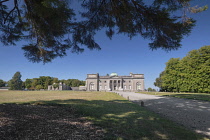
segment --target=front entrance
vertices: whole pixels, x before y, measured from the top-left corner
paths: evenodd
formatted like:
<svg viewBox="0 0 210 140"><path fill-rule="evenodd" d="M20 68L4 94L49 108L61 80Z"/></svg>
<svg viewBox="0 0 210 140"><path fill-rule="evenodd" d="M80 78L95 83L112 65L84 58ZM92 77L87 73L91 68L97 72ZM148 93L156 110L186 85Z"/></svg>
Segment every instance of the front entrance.
<svg viewBox="0 0 210 140"><path fill-rule="evenodd" d="M117 90L121 89L120 88L121 82L121 80L110 80L110 85L109 86L112 91Z"/></svg>

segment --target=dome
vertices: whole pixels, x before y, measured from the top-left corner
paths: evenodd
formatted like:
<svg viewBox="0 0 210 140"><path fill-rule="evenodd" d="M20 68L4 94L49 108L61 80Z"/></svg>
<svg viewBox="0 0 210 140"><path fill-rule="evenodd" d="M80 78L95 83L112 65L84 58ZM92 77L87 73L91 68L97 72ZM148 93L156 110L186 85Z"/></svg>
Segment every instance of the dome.
<svg viewBox="0 0 210 140"><path fill-rule="evenodd" d="M118 74L116 73L111 73L110 76L118 76Z"/></svg>

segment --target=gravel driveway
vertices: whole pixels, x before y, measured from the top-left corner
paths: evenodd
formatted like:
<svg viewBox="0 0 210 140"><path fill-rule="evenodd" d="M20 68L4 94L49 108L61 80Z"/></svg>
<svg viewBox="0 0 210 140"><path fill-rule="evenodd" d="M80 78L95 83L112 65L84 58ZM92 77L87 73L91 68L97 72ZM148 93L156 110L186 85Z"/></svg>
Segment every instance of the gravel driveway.
<svg viewBox="0 0 210 140"><path fill-rule="evenodd" d="M171 97L167 97L151 95L142 94L131 92L116 92L120 95L130 100L135 102L139 102L143 101L146 108L155 112L165 117L182 125L195 131L199 133L201 133L209 137L210 137L210 102L200 101L196 100L182 99Z"/></svg>

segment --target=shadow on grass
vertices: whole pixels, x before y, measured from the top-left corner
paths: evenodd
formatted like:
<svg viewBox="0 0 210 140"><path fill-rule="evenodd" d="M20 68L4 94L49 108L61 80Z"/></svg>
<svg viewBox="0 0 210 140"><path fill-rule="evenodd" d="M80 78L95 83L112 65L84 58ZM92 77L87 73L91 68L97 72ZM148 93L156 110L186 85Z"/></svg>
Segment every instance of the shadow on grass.
<svg viewBox="0 0 210 140"><path fill-rule="evenodd" d="M186 140L195 140L202 139L202 136L196 134L165 119L164 119L157 115L143 108L136 104L130 102L126 100L113 100L109 101L99 100L90 100L72 99L70 100L63 100L43 101L33 102L30 104L41 104L51 106L56 106L71 107L75 108L76 112L79 116L77 117L84 117L89 120L95 123L94 124L103 128L106 132L105 139L166 139L170 140L172 139L181 140L185 139Z"/></svg>
<svg viewBox="0 0 210 140"><path fill-rule="evenodd" d="M71 122L72 113L75 118L75 113L77 118L84 118L93 122L95 124L89 127L85 127L84 130L91 129L95 128L93 126L98 126L104 129L105 136L103 139L140 139L150 140L151 139L159 139L194 140L202 139L203 137L185 129L169 121L164 119L153 113L148 111L144 108L139 107L139 105L130 102L126 100L113 100L109 101L99 100L87 100L73 99L71 100L64 100L42 101L31 102L28 104L23 105L19 105L13 104L12 111L1 110L1 114L11 114L7 115L11 122L9 125L15 127L18 125L17 117L24 118L31 116L37 118L35 124L32 122L33 126L37 123L41 123L40 120L42 120L42 125L38 128L35 129L29 125L31 120L26 121L25 125L29 128L37 132L39 128L40 133L43 133L41 127L49 127L50 132L47 131L47 134L52 133L52 136L56 138L57 137L53 135L59 134L60 138L66 137L65 139L69 138L69 135L76 133L72 127L78 128L77 125L72 126L72 120ZM94 132L90 131L93 135L89 134L89 131L85 131L85 136L78 138L81 139L102 139L101 134L96 135L99 132L97 127ZM18 111L15 111L18 106L30 106L29 110L24 110L22 114L17 115ZM33 106L36 107L47 108L47 110L34 110ZM54 131L54 128L58 128L59 131L65 131L64 136L62 132L58 133ZM66 133L68 129L70 129L69 133ZM8 127L7 123L4 127ZM48 134L45 138L49 138ZM52 118L49 116L55 116ZM81 129L76 130L81 131ZM82 126L79 126L80 129ZM78 135L83 133L81 132Z"/></svg>

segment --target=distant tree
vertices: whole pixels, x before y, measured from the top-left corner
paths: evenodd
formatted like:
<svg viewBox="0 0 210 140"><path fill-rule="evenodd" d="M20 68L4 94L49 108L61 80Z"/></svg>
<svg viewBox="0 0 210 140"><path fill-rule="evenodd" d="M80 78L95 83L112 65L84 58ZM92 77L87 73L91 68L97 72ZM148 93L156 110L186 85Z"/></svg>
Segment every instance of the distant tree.
<svg viewBox="0 0 210 140"><path fill-rule="evenodd" d="M58 88L59 86L59 84L58 83L54 83L53 86L54 88Z"/></svg>
<svg viewBox="0 0 210 140"><path fill-rule="evenodd" d="M48 87L48 85L52 85L53 84L52 81L53 81L52 77L47 76L45 80L44 85L43 84L44 89L47 89Z"/></svg>
<svg viewBox="0 0 210 140"><path fill-rule="evenodd" d="M154 90L150 87L146 90L148 91L152 91Z"/></svg>
<svg viewBox="0 0 210 140"><path fill-rule="evenodd" d="M30 89L32 86L32 79L26 79L25 83L25 87L28 89Z"/></svg>
<svg viewBox="0 0 210 140"><path fill-rule="evenodd" d="M58 78L53 78L52 84L53 83L54 84L55 83L59 83L59 82Z"/></svg>
<svg viewBox="0 0 210 140"><path fill-rule="evenodd" d="M23 80L22 85L22 89L25 89L25 82Z"/></svg>
<svg viewBox="0 0 210 140"><path fill-rule="evenodd" d="M31 87L32 85L31 89L35 89L38 84L38 78L33 78L32 80Z"/></svg>
<svg viewBox="0 0 210 140"><path fill-rule="evenodd" d="M22 88L22 83L21 76L20 72L16 72L12 78L9 82L10 90L21 90Z"/></svg>
<svg viewBox="0 0 210 140"><path fill-rule="evenodd" d="M161 72L158 78L157 77L154 83L154 85L160 88L160 91L165 91L166 90L163 85L163 79L165 72L164 70L163 72Z"/></svg>
<svg viewBox="0 0 210 140"><path fill-rule="evenodd" d="M87 81L80 81L80 86L85 86L86 82Z"/></svg>
<svg viewBox="0 0 210 140"><path fill-rule="evenodd" d="M0 80L0 87L4 87L6 83L6 82L1 79Z"/></svg>
<svg viewBox="0 0 210 140"><path fill-rule="evenodd" d="M13 0L13 3L8 3L9 0L2 0L0 3L0 11L1 15L0 22L0 33L1 31L0 41L6 45L15 45L16 42L27 39L31 43L23 45L24 54L31 62L42 62L47 63L57 57L61 57L65 56L68 49L77 53L85 51L81 46L87 46L88 49L101 49L99 45L95 41L94 37L97 31L104 29L107 36L111 39L114 34L124 34L131 38L138 35L150 40L149 47L152 49L156 49L161 48L165 50L172 50L180 48L183 37L189 34L196 22L191 18L187 17L186 11L190 11L196 13L206 10L208 6L200 7L190 7L189 3L193 0L152 0L151 3L141 0L81 0L75 1L80 5L80 12L76 11L70 1L66 0ZM178 16L173 13L183 13L178 11L184 10L183 15ZM77 13L81 14L78 16L75 14ZM78 19L75 17L81 17Z"/></svg>
<svg viewBox="0 0 210 140"><path fill-rule="evenodd" d="M43 86L41 85L36 85L35 89L38 90L43 89Z"/></svg>
<svg viewBox="0 0 210 140"><path fill-rule="evenodd" d="M150 87L147 89L147 91L152 92L156 92L156 90Z"/></svg>

